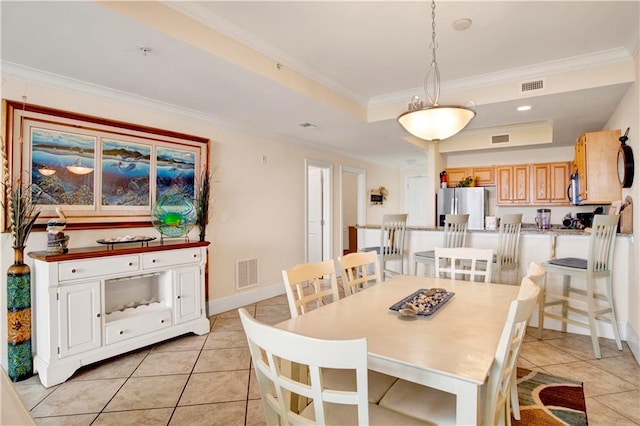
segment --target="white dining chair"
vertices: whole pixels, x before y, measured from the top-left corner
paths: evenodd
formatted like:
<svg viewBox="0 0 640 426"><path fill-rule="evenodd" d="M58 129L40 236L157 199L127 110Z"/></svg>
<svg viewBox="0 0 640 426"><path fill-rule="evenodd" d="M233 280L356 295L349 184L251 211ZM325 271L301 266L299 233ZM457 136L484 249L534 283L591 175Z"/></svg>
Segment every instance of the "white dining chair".
<svg viewBox="0 0 640 426"><path fill-rule="evenodd" d="M294 318L306 312L311 309L318 308L327 303L330 303L339 299L335 264L333 260L326 260L328 261L300 264L295 266L282 272L288 304L290 309L291 317Z"/></svg>
<svg viewBox="0 0 640 426"><path fill-rule="evenodd" d="M494 279L498 282L503 282L503 272L507 272L514 271L515 281L517 282L519 274L520 238L521 225L522 221L522 214L505 214L501 216L498 234L498 243L493 263L495 271Z"/></svg>
<svg viewBox="0 0 640 426"><path fill-rule="evenodd" d="M485 388L486 391L481 409L481 424L488 425L508 424L510 420L509 411L510 391L512 372L516 367L516 359L526 331L527 324L535 308L540 290L531 279L525 277L522 282L518 296L511 304ZM456 423L456 397L452 394L403 380L399 380L391 388L380 402L381 406L400 413L434 424L452 425Z"/></svg>
<svg viewBox="0 0 640 426"><path fill-rule="evenodd" d="M466 239L469 215L467 214L454 215L450 214L445 216L442 247L448 248L457 247L464 247L466 244ZM423 251L415 252L413 256L414 260L414 274L418 276L418 265L423 264L426 266L431 266L434 275L435 277L435 250Z"/></svg>
<svg viewBox="0 0 640 426"><path fill-rule="evenodd" d="M568 324L586 328L590 330L594 354L597 359L602 358L598 339L597 320L607 320L611 325L618 349L622 351L622 346L615 313L612 285L612 273L613 257L618 219L619 215L594 215L587 255L587 259L575 257L554 259L541 263L546 272L538 313L538 324L539 338L542 339L544 318L548 317L562 322L562 331L566 332ZM548 273L557 273L563 275L562 292L552 291L549 287L547 281ZM580 278L586 281L586 286L578 287L573 284L572 278ZM559 314L547 310L548 307L560 306L561 310ZM598 289L597 284L598 279L603 279L604 291ZM580 317L581 321L569 317L569 312Z"/></svg>
<svg viewBox="0 0 640 426"><path fill-rule="evenodd" d="M379 262L376 252L371 251L369 252L360 252L347 254L337 260L341 267L340 269L342 278L342 282L346 296L354 294L360 290L367 288L372 285L382 282Z"/></svg>
<svg viewBox="0 0 640 426"><path fill-rule="evenodd" d="M492 271L491 264L493 257L493 249L483 249L463 247L446 248L435 247L435 277L448 276L452 279L462 278L471 281L476 281L480 277L483 282L487 283L491 282Z"/></svg>
<svg viewBox="0 0 640 426"><path fill-rule="evenodd" d="M286 270L282 271L291 317L295 318L307 312L338 300L339 296L338 292L335 265L333 259L321 262L302 264ZM369 371L369 394L370 402L377 403L397 378L374 371ZM349 390L355 386L355 376L348 371L329 369L325 369L322 374L325 382L336 389ZM329 286L322 285L328 281ZM375 260L376 252L372 252Z"/></svg>
<svg viewBox="0 0 640 426"><path fill-rule="evenodd" d="M530 262L525 278L522 279L521 286L524 282L524 279L527 278L537 286L541 288L545 272L541 265L535 262ZM516 370L515 367L512 373L511 394L510 398L511 400L512 415L516 420L520 420L520 411L518 395Z"/></svg>
<svg viewBox="0 0 640 426"><path fill-rule="evenodd" d="M367 342L365 338L338 340L327 340L308 337L270 326L257 321L242 307L239 313L247 339L260 390L267 425L294 424L342 425L355 424L425 425L425 423L369 402L367 372L368 364ZM352 372L355 379L354 390L334 389L324 379L322 371L328 368ZM306 366L308 373L304 380L287 373L292 370L286 368L286 363ZM306 399L310 403L299 413L292 408L291 399Z"/></svg>
<svg viewBox="0 0 640 426"><path fill-rule="evenodd" d="M363 252L374 251L378 254L381 271L385 280L388 276L392 276L400 274L404 274L404 243L406 231L407 214L385 214L382 221L379 246L363 248ZM388 262L399 262L399 271L391 269L387 266Z"/></svg>

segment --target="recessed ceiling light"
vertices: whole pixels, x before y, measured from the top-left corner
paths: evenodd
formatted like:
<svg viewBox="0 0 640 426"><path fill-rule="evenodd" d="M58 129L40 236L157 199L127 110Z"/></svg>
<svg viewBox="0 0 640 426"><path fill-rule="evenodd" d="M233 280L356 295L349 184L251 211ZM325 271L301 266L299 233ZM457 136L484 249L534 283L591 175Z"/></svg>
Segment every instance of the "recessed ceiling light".
<svg viewBox="0 0 640 426"><path fill-rule="evenodd" d="M463 31L469 28L472 24L472 20L468 18L462 18L453 22L453 26L455 30L459 31Z"/></svg>
<svg viewBox="0 0 640 426"><path fill-rule="evenodd" d="M529 105L525 105L517 107L517 111L526 111L531 110L532 107Z"/></svg>

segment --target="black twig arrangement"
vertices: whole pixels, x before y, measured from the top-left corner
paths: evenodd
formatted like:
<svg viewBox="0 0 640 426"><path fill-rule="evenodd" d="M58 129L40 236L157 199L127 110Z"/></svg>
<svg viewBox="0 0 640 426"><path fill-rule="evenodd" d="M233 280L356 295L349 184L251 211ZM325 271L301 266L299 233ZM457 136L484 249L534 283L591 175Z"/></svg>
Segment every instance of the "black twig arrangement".
<svg viewBox="0 0 640 426"><path fill-rule="evenodd" d="M201 174L200 179L200 183L198 187L196 199L196 220L199 230L199 237L200 241L204 241L205 237L206 229L209 219L209 212L211 196L212 178L215 171L211 173L206 169L204 169Z"/></svg>

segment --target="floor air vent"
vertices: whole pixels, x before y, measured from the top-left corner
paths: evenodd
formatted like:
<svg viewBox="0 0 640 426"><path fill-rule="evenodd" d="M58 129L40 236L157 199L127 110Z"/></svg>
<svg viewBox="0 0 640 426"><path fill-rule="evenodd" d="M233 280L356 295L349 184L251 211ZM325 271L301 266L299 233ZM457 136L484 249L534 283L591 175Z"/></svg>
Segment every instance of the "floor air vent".
<svg viewBox="0 0 640 426"><path fill-rule="evenodd" d="M491 144L505 144L510 142L510 135L508 134L504 134L500 135L492 135L491 138Z"/></svg>
<svg viewBox="0 0 640 426"><path fill-rule="evenodd" d="M258 284L257 269L258 263L258 259L252 259L236 260L236 288L241 289L253 286Z"/></svg>
<svg viewBox="0 0 640 426"><path fill-rule="evenodd" d="M536 91L540 91L545 89L545 82L544 78L537 79L528 81L520 83L520 93L522 94L531 92Z"/></svg>

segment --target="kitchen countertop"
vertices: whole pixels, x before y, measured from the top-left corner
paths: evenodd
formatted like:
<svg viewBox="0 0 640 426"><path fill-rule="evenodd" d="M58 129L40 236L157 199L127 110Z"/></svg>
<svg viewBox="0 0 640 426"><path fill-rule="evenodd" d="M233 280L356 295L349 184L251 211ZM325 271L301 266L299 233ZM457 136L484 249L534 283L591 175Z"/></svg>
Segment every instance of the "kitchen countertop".
<svg viewBox="0 0 640 426"><path fill-rule="evenodd" d="M521 230L521 234L537 234L544 235L542 234L557 235L566 235L587 236L591 234L583 230L573 229L566 229L559 225L552 225L552 229L540 230L538 229L536 224L523 224ZM426 226L407 226L406 230L413 231L437 231L441 232L444 231L444 227ZM480 229L474 230L468 229L468 232L473 233L492 233L497 234L499 229L493 230ZM379 229L381 225L375 225L369 224L367 225L356 225L356 228L367 229ZM620 236L631 235L633 234L618 234Z"/></svg>

